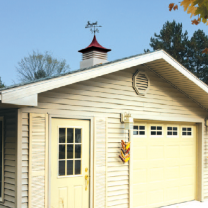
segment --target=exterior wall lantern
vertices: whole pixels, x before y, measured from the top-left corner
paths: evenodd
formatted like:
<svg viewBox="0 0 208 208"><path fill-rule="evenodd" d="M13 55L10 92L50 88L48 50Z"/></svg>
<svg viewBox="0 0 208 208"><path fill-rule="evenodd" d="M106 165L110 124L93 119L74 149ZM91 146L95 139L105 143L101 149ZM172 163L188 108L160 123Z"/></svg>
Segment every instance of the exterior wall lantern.
<svg viewBox="0 0 208 208"><path fill-rule="evenodd" d="M132 130L133 128L133 118L132 118L130 113L121 113L121 123L124 123L124 128L127 130Z"/></svg>

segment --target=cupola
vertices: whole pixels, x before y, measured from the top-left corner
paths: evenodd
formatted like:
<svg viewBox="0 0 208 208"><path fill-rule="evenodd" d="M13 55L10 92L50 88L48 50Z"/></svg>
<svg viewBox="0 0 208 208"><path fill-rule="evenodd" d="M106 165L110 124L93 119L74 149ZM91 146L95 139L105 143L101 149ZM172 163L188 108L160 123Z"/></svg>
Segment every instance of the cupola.
<svg viewBox="0 0 208 208"><path fill-rule="evenodd" d="M87 47L78 51L78 52L82 53L82 61L80 63L80 68L85 68L93 66L98 64L102 64L108 62L107 59L107 53L112 50L110 49L105 48L99 44L97 40L95 34L93 38L93 39L90 45Z"/></svg>

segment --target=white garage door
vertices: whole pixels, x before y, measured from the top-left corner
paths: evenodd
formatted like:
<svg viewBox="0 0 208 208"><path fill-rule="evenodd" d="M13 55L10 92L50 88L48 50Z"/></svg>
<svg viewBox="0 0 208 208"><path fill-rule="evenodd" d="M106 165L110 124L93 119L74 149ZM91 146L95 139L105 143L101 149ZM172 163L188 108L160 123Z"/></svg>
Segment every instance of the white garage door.
<svg viewBox="0 0 208 208"><path fill-rule="evenodd" d="M144 207L146 208L157 207L193 200L195 199L196 181L196 127L192 125L164 124L155 123L135 123L133 133L133 166L134 170L133 173L133 207Z"/></svg>

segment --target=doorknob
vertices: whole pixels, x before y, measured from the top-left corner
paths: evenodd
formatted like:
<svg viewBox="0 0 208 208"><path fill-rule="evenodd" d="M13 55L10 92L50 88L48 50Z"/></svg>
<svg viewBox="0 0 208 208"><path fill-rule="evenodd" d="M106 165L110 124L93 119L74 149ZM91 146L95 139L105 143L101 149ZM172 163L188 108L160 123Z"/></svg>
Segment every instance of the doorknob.
<svg viewBox="0 0 208 208"><path fill-rule="evenodd" d="M85 181L86 187L85 185L85 189L86 191L89 183L89 176L87 175L85 175Z"/></svg>

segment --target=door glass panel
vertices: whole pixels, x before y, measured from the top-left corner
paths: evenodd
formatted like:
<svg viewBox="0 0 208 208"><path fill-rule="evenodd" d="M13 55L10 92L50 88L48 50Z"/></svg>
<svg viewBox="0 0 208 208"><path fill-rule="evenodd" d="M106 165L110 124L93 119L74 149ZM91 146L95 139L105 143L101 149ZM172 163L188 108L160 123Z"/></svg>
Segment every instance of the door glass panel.
<svg viewBox="0 0 208 208"><path fill-rule="evenodd" d="M75 129L75 143L81 143L81 129Z"/></svg>
<svg viewBox="0 0 208 208"><path fill-rule="evenodd" d="M65 160L61 160L63 161L59 161L59 176L61 176L65 175Z"/></svg>
<svg viewBox="0 0 208 208"><path fill-rule="evenodd" d="M152 136L161 135L162 135L162 126L151 126L151 132L150 132Z"/></svg>
<svg viewBox="0 0 208 208"><path fill-rule="evenodd" d="M81 160L75 160L75 174L81 174Z"/></svg>
<svg viewBox="0 0 208 208"><path fill-rule="evenodd" d="M68 160L67 163L67 175L73 175L73 160Z"/></svg>
<svg viewBox="0 0 208 208"><path fill-rule="evenodd" d="M67 159L73 159L73 145L67 145Z"/></svg>
<svg viewBox="0 0 208 208"><path fill-rule="evenodd" d="M81 145L75 145L75 158L81 158Z"/></svg>
<svg viewBox="0 0 208 208"><path fill-rule="evenodd" d="M59 145L59 159L65 159L65 145Z"/></svg>
<svg viewBox="0 0 208 208"><path fill-rule="evenodd" d="M59 128L59 143L65 143L65 128Z"/></svg>
<svg viewBox="0 0 208 208"><path fill-rule="evenodd" d="M183 127L182 130L182 135L185 136L192 136L192 128L187 128Z"/></svg>
<svg viewBox="0 0 208 208"><path fill-rule="evenodd" d="M81 168L82 162L82 129L78 128L59 128L59 159L59 170L58 172L59 176L76 175L81 174L82 166Z"/></svg>
<svg viewBox="0 0 208 208"><path fill-rule="evenodd" d="M73 128L67 128L67 143L73 143Z"/></svg>

